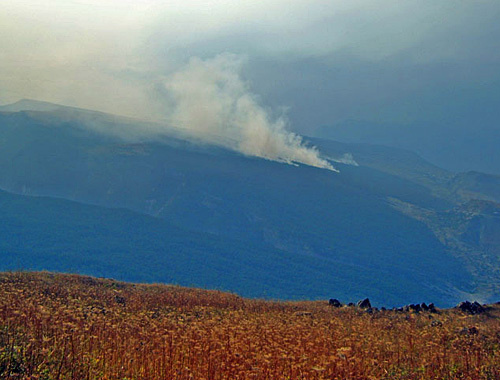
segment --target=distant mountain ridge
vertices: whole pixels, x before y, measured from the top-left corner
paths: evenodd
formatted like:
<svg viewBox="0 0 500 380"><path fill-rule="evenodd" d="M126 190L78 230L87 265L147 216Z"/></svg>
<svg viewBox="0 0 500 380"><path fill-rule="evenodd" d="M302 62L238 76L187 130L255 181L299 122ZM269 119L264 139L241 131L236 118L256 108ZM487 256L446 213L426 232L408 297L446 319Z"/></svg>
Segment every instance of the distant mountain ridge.
<svg viewBox="0 0 500 380"><path fill-rule="evenodd" d="M346 120L333 125L329 125L318 128L315 135L316 137L351 143L364 143L381 145L411 150L417 152L422 156L441 167L460 172L478 171L496 175L500 175L500 151L497 146L500 139L500 128L498 128L498 113L495 106L491 103L491 109L496 116L490 115L491 119L485 124L476 124L474 120L466 120L459 117L448 124L442 125L437 121L427 123L407 125L403 124L378 123L360 120ZM484 100L487 102L493 102L493 98ZM475 125L472 129L469 125Z"/></svg>
<svg viewBox="0 0 500 380"><path fill-rule="evenodd" d="M403 178L429 188L435 196L446 199L454 203L465 202L474 199L479 199L500 202L500 176L472 171L461 173L455 173L436 166L423 159L415 153L407 150L371 144L342 143L330 140L314 138L308 138L326 154L337 157L346 152L350 152L359 164Z"/></svg>
<svg viewBox="0 0 500 380"><path fill-rule="evenodd" d="M459 176L434 166L410 152L377 146L339 143L327 140L310 139L324 154L334 159L350 153L358 166L335 162L341 174L302 165L294 166L246 156L223 148L187 140L176 134L158 139L133 136L120 137L121 130L133 127L133 121L97 112L91 120L83 116L88 111L64 113L59 109L50 111L0 112L0 188L23 196L24 205L42 200L33 196L55 197L79 202L78 212L66 216L65 225L77 229L96 224L99 231L114 231L115 252L106 267L106 249L99 250L99 274L129 280L167 281L153 268L164 268L170 281L205 286L196 279L214 276L208 286L217 283L224 290L235 290L244 295L284 298L320 298L337 293L353 300L368 295L376 302L400 304L432 299L447 306L469 295L483 301L498 297L500 289L489 284L499 283L494 257L500 252L491 218L460 219L462 202L484 198L496 204L496 181L489 176L468 176L468 181L458 181ZM175 245L164 248L176 259L170 268L164 260L163 242L159 231L150 241L139 239L127 249L126 239L145 216L156 231L172 229L184 232ZM0 255L10 255L1 269L16 269L17 264L33 269L59 269L42 265L30 266L37 254L47 255L51 247L23 246L19 262L15 264L16 239ZM81 203L104 207L112 214L115 208L128 209L134 212L119 230L105 217L89 216L83 225L77 223L88 206ZM77 256L76 272L84 267L87 274L97 274L86 268L85 259L96 248L79 244L74 240L76 256L61 256L66 269ZM488 231L488 238L477 244L467 243L468 235L461 232L471 222ZM146 245L153 265L130 264L131 249L140 252L142 243ZM50 212L33 206L22 206L39 210L38 221L31 227L39 231L45 242L44 213ZM474 266L486 258L489 264L484 271L474 270ZM12 229L22 228L24 215L20 213ZM191 260L188 255L194 239L200 239ZM111 275L113 264L120 267L120 276ZM60 235L64 247L71 247L71 241ZM188 269L193 265L200 269L196 275ZM479 215L490 212L487 207L479 210ZM247 269L239 273L239 260ZM105 234L99 235L98 241L105 243ZM51 231L64 230L63 226L57 225ZM445 222L457 219L457 223L447 226ZM448 232L454 236L453 242L446 238ZM209 257L210 265L202 263Z"/></svg>
<svg viewBox="0 0 500 380"><path fill-rule="evenodd" d="M68 106L63 106L48 102L29 99L22 99L14 103L0 106L0 112L8 112L31 111L40 111L44 112L49 111L54 111Z"/></svg>

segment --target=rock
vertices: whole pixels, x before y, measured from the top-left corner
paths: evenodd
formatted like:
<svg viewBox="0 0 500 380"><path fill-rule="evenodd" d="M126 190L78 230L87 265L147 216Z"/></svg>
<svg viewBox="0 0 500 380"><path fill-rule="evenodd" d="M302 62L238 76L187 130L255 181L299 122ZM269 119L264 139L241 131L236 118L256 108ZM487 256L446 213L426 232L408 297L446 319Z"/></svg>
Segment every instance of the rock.
<svg viewBox="0 0 500 380"><path fill-rule="evenodd" d="M421 303L420 306L423 311L428 311L429 309L429 307L425 304L427 303Z"/></svg>
<svg viewBox="0 0 500 380"><path fill-rule="evenodd" d="M486 309L477 302L472 303L468 301L465 301L460 303L457 307L458 308L462 311L466 313L473 314L479 314L484 312L485 310Z"/></svg>
<svg viewBox="0 0 500 380"><path fill-rule="evenodd" d="M429 312L433 313L437 313L437 311L434 304L432 303L431 302L428 306Z"/></svg>
<svg viewBox="0 0 500 380"><path fill-rule="evenodd" d="M349 302L347 306L352 307L356 306L355 305L354 303L350 302L350 304Z"/></svg>
<svg viewBox="0 0 500 380"><path fill-rule="evenodd" d="M410 304L409 307L409 309L417 313L421 311L421 308L419 304Z"/></svg>
<svg viewBox="0 0 500 380"><path fill-rule="evenodd" d="M381 307L380 311L381 310L383 312L387 310L385 307Z"/></svg>
<svg viewBox="0 0 500 380"><path fill-rule="evenodd" d="M357 305L359 308L366 309L371 308L371 304L368 298L366 298L363 300L358 301Z"/></svg>
<svg viewBox="0 0 500 380"><path fill-rule="evenodd" d="M330 299L329 301L329 305L333 307L337 307L337 308L342 306L341 302L339 300L335 299Z"/></svg>

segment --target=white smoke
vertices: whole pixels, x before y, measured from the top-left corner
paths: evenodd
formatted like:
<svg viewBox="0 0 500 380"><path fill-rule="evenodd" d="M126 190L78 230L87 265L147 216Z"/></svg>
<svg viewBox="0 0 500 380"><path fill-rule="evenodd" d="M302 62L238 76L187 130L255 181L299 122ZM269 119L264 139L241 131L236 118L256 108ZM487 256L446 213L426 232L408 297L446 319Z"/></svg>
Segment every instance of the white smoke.
<svg viewBox="0 0 500 380"><path fill-rule="evenodd" d="M172 102L168 116L168 123L206 141L224 146L248 155L283 162L304 164L336 171L328 161L322 158L315 147L306 146L300 136L286 130L286 123L283 117L273 120L268 111L261 106L240 76L242 61L239 57L231 54L223 54L207 60L192 58L188 64L168 77L165 83L166 90Z"/></svg>
<svg viewBox="0 0 500 380"><path fill-rule="evenodd" d="M329 160L335 162L353 166L359 166L359 165L355 160L352 154L350 153L345 153L340 157L336 158L332 157L328 157Z"/></svg>

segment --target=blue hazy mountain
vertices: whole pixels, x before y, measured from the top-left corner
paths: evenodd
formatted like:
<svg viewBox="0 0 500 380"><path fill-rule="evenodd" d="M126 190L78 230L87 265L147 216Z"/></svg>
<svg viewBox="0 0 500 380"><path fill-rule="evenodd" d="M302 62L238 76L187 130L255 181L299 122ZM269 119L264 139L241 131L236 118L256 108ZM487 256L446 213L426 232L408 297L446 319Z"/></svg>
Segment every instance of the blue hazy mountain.
<svg viewBox="0 0 500 380"><path fill-rule="evenodd" d="M411 125L403 125L384 123L376 123L353 120L348 120L332 126L326 126L319 128L315 135L319 137L336 140L348 143L364 143L377 144L412 150L441 167L454 171L477 171L500 175L500 150L497 145L500 140L500 130L497 123L498 115L489 117L488 122L483 125L470 119L458 119L448 120L440 124L435 121ZM491 108L498 114L498 106L491 104Z"/></svg>
<svg viewBox="0 0 500 380"><path fill-rule="evenodd" d="M466 202L473 199L479 199L500 202L500 176L473 171L457 173L443 169L423 159L415 153L408 150L367 143L342 143L328 139L308 138L313 143L319 147L322 152L333 157L341 158L347 154L353 156L357 164L384 172L424 186L432 191L433 195L439 198L446 199L453 203Z"/></svg>
<svg viewBox="0 0 500 380"><path fill-rule="evenodd" d="M52 198L21 196L0 191L0 252L2 259L0 266L2 270L26 269L76 272L143 282L162 282L230 290L249 296L291 298L316 296L327 297L329 290L338 289L338 293L347 296L347 292L339 288L351 276L353 268L348 268L336 277L321 268L325 263L311 258L280 251L259 242L245 244L209 234L182 229L164 220L122 209L111 209ZM395 296L391 301L398 300L399 296Z"/></svg>
<svg viewBox="0 0 500 380"><path fill-rule="evenodd" d="M26 105L0 111L0 187L17 195L2 193L2 269L28 268L75 271L136 281L160 281L219 288L236 291L243 295L283 298L323 298L334 296L350 300L368 296L382 304L399 304L429 299L448 306L472 292L480 300L498 296L498 289L487 286L495 277L496 263L492 258L483 272L474 269L480 257L494 257L497 253L494 202L477 210L476 230L487 228L489 239L472 240L463 233L471 221L464 216L456 226L445 225L446 215L469 215L458 206L469 200L457 195L461 187L454 174L438 168L408 152L383 148L315 140L321 151L335 160L340 173L302 165L296 166L250 157L219 147L190 141L175 135L156 139L120 138L120 129L129 130L137 121L85 110L43 105L28 100ZM482 179L476 179L477 194L482 194ZM446 234L454 237L455 244L447 244Z"/></svg>

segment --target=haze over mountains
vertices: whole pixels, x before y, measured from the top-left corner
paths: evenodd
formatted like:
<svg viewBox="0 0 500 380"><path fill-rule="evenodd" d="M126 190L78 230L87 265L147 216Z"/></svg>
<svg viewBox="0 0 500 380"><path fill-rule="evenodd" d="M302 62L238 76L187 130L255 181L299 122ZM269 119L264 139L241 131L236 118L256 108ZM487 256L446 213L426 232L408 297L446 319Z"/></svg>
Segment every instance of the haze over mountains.
<svg viewBox="0 0 500 380"><path fill-rule="evenodd" d="M271 118L271 125L280 125L279 120L289 119L295 133L347 142L368 142L408 149L439 166L457 172L474 170L500 176L500 151L497 146L500 139L500 26L500 2L496 0L468 1L442 0L438 2L428 0L410 1L386 0L383 6L376 0L346 1L342 0L240 1L229 4L224 0L191 1L171 0L113 1L3 0L0 15L0 104L12 103L23 98L43 99L62 104L151 120L174 120L194 129L202 111L217 109L205 106L218 99L230 100L214 113L230 120L236 99L244 100L248 87L277 118ZM181 100L182 108L196 111L189 115L172 112L171 104ZM214 97L213 84L229 78L226 90ZM196 80L179 87L187 72ZM246 125L245 120L240 119L232 125ZM251 101L240 107L252 110ZM242 128L236 128L236 136L241 137ZM208 68L213 69L209 75L202 75Z"/></svg>
<svg viewBox="0 0 500 380"><path fill-rule="evenodd" d="M411 150L417 152L433 162L439 163L439 165L453 171L466 171L477 170L491 174L500 175L500 150L497 145L500 140L500 132L497 121L500 115L481 115L480 119L474 120L470 117L465 120L459 118L448 121L442 125L434 121L432 123L424 121L417 124L407 126L352 120L345 121L332 126L325 126L316 131L317 136L348 142L379 144ZM482 104L481 109L486 108L493 114L499 111L499 107L495 104ZM500 90L492 96L496 99L500 98Z"/></svg>
<svg viewBox="0 0 500 380"><path fill-rule="evenodd" d="M284 298L327 298L333 296L349 301L368 296L377 304L392 305L428 300L447 307L466 297L487 301L499 298L500 238L500 177L475 172L455 174L430 164L412 152L370 144L347 144L318 138L299 143L307 150L316 145L318 157L337 169L339 173L290 160L245 154L229 145L208 143L178 129L97 112L27 100L0 108L0 197L2 225L1 269L39 269L71 271L135 281L158 281L219 288L234 291L246 296Z"/></svg>

